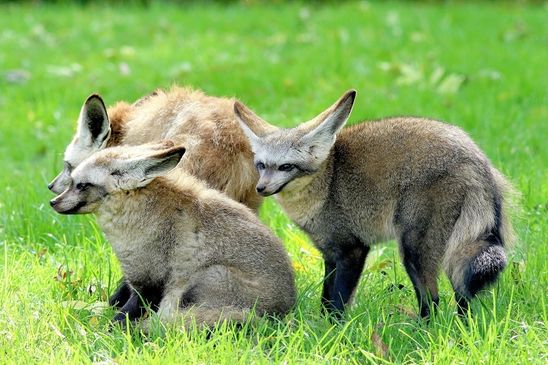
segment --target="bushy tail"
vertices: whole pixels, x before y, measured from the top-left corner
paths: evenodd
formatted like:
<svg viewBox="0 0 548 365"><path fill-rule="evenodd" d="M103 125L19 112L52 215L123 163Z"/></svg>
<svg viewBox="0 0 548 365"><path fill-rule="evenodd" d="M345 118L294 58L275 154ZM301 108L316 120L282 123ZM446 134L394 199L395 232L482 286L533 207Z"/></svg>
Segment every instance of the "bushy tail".
<svg viewBox="0 0 548 365"><path fill-rule="evenodd" d="M453 285L454 290L463 297L471 298L479 291L495 281L507 264L507 258L506 251L513 242L513 232L509 216L509 199L514 190L498 171L492 168L494 188L491 192L480 189L469 191L464 200L460 215L449 238L444 258L444 268ZM475 186L483 186L479 184Z"/></svg>

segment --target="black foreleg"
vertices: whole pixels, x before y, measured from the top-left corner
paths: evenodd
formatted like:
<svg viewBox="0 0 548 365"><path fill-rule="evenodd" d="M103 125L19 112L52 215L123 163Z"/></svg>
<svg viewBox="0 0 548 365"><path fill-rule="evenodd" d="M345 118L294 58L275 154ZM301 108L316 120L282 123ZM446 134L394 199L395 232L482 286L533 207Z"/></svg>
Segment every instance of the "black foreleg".
<svg viewBox="0 0 548 365"><path fill-rule="evenodd" d="M336 262L332 260L326 259L324 261L325 272L323 285L322 298L321 297L322 308L325 312L329 313L333 311L331 297L335 283L336 269Z"/></svg>
<svg viewBox="0 0 548 365"><path fill-rule="evenodd" d="M326 309L338 317L340 317L344 311L346 305L352 296L359 281L364 265L366 257L369 251L369 247L365 246L355 246L350 249L343 252L336 258L336 263L334 279L329 296L323 303L327 303Z"/></svg>
<svg viewBox="0 0 548 365"><path fill-rule="evenodd" d="M131 321L141 317L144 312L144 308L141 303L141 299L139 295L133 290L129 298L121 309L119 313L114 317L113 322L124 322L126 317Z"/></svg>
<svg viewBox="0 0 548 365"><path fill-rule="evenodd" d="M108 304L117 308L123 307L125 303L129 300L131 293L131 289L124 279L122 279L113 294L109 297Z"/></svg>

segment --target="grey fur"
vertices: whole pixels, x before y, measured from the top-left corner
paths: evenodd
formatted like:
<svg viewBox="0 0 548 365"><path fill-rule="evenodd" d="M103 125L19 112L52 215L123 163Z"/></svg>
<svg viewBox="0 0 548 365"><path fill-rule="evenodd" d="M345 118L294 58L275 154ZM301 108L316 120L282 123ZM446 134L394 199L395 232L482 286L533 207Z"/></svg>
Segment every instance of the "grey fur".
<svg viewBox="0 0 548 365"><path fill-rule="evenodd" d="M255 153L255 163L260 166L259 192L265 196L277 193L276 198L291 219L307 232L325 257L326 275L322 300L327 309L342 310L354 291L370 245L393 238L397 239L406 269L414 285L423 317L428 315L432 299L436 304L438 299L437 280L439 267L443 265L459 298L469 299L479 290L494 280L506 264L505 248L511 240L511 228L508 218L505 196L511 187L471 139L459 128L429 119L406 117L363 123L340 130L350 112L355 93L351 91L315 119L291 129L275 129L270 125L261 128L262 119L237 101L234 109ZM332 115L344 120L337 129L327 123ZM291 164L300 167L291 172L278 171L281 164ZM306 138L312 134L323 135L322 139Z"/></svg>
<svg viewBox="0 0 548 365"><path fill-rule="evenodd" d="M126 280L133 289L157 305L160 318L166 322L178 320L183 316L185 321L195 320L198 324L211 325L220 320L244 320L253 308L258 315L287 313L295 303L294 277L289 259L281 243L259 220L251 210L203 184L180 169L173 169L166 178L161 176L176 166L185 150L168 144L157 146L113 147L98 152L81 163L71 174L72 186L52 201L52 205L59 213L96 213L99 223L120 261Z"/></svg>

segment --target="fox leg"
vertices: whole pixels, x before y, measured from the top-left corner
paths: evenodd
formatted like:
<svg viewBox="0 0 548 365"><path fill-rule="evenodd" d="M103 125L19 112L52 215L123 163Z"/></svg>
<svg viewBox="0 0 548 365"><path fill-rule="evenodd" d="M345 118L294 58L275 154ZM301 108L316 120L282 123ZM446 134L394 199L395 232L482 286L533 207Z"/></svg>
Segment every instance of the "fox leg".
<svg viewBox="0 0 548 365"><path fill-rule="evenodd" d="M143 316L147 308L149 307L153 310L157 310L162 299L163 295L163 286L155 286L141 287L138 291L130 285L126 283L127 287L130 292L129 298L121 308L118 314L113 319L114 322L124 322L126 317L131 321Z"/></svg>
<svg viewBox="0 0 548 365"><path fill-rule="evenodd" d="M163 324L180 324L185 327L194 323L200 327L209 327L225 320L233 322L242 322L246 320L257 302L261 302L261 288L255 288L251 281L225 266L219 265L213 265L197 272L187 279L179 282L175 280L168 284L168 288L159 305L158 318ZM143 330L151 329L152 322L148 320L143 323ZM259 305L256 309L258 314L265 312Z"/></svg>
<svg viewBox="0 0 548 365"><path fill-rule="evenodd" d="M421 317L429 317L431 308L436 309L439 303L437 280L439 272L439 266L441 259L434 254L435 250L430 250L433 252L428 252L429 247L421 232L416 230L411 230L403 233L401 237L400 250L405 268L410 278L414 288L418 303Z"/></svg>
<svg viewBox="0 0 548 365"><path fill-rule="evenodd" d="M333 289L335 281L336 272L336 261L325 258L324 262L325 272L324 277L322 295L321 301L322 305L322 309L329 313L331 305L331 296Z"/></svg>
<svg viewBox="0 0 548 365"><path fill-rule="evenodd" d="M113 319L114 322L124 322L127 317L131 321L142 316L144 310L141 304L141 300L139 296L135 291L130 289L131 293L129 298L120 310L119 312Z"/></svg>
<svg viewBox="0 0 548 365"><path fill-rule="evenodd" d="M363 269L366 257L370 249L369 246L357 245L350 249L343 251L337 255L335 262L335 272L330 275L335 277L333 279L327 278L328 282L328 289L330 289L330 293L328 298L322 298L322 302L327 306L327 311L334 314L338 317L340 317L346 305L352 296L357 285ZM332 286L330 281L328 280L332 280ZM328 266L326 264L326 271ZM324 288L325 291L325 283Z"/></svg>
<svg viewBox="0 0 548 365"><path fill-rule="evenodd" d="M129 299L131 295L132 290L131 289L124 279L122 279L112 295L109 298L108 302L109 306L113 306L117 308L122 308Z"/></svg>

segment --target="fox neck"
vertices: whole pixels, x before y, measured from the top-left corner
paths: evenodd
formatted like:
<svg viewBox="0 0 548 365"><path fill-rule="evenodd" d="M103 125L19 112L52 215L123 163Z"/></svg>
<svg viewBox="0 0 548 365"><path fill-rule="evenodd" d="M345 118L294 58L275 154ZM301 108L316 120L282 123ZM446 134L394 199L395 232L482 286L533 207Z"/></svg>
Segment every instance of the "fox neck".
<svg viewBox="0 0 548 365"><path fill-rule="evenodd" d="M142 227L143 223L146 222L146 231L153 230L154 221L146 219L147 212L143 212L143 208L149 208L149 211L154 209L151 205L153 202L147 199L147 194L141 189L138 190L118 193L107 196L96 213L98 222L105 234L107 238L114 247L129 239L128 235L138 234L142 232L136 232L135 227Z"/></svg>
<svg viewBox="0 0 548 365"><path fill-rule="evenodd" d="M143 285L155 285L163 282L170 269L168 259L170 242L159 238L159 234L170 237L170 232L166 232L166 225L162 226L161 211L161 201L158 197L158 189L150 188L154 182L145 188L114 194L107 197L97 212L97 220L120 262L125 278L133 286L137 288Z"/></svg>
<svg viewBox="0 0 548 365"><path fill-rule="evenodd" d="M276 195L277 200L289 217L303 228L307 225L308 221L320 213L326 202L329 193L329 189L333 177L334 161L333 152L331 152L327 159L323 162L319 169L316 173L298 178L289 183L281 192Z"/></svg>

